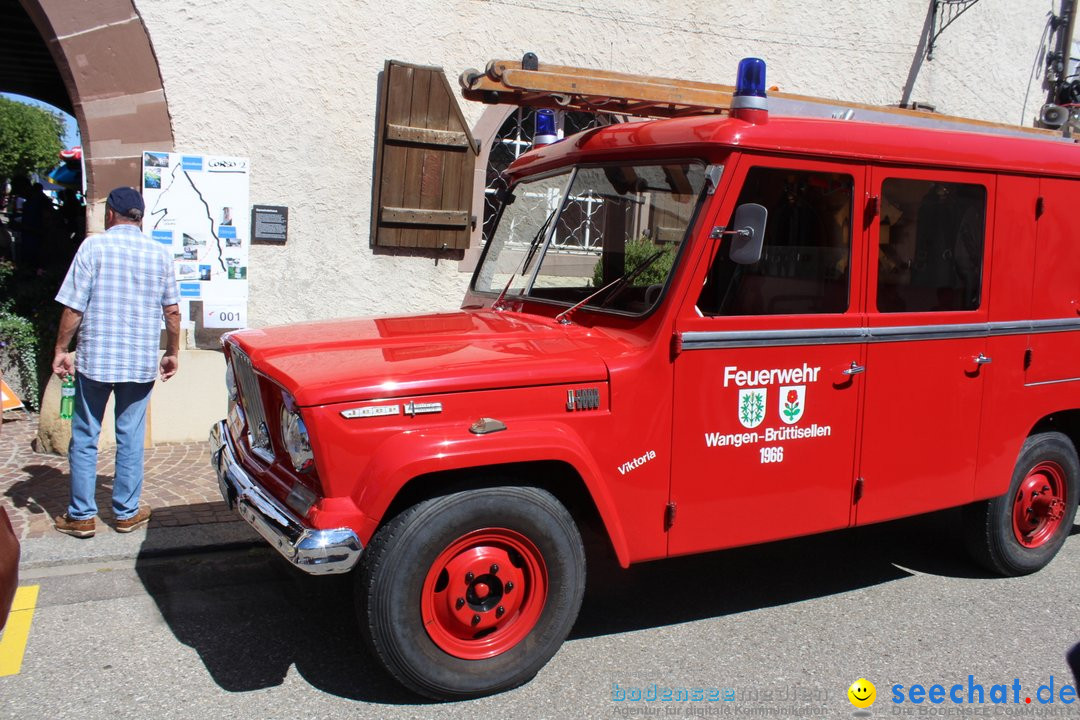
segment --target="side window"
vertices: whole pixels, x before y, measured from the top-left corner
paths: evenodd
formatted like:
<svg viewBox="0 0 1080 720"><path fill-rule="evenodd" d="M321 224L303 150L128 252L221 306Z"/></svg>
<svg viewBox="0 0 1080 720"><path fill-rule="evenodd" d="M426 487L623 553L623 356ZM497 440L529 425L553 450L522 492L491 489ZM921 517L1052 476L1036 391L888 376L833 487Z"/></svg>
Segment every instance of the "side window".
<svg viewBox="0 0 1080 720"><path fill-rule="evenodd" d="M882 182L878 262L877 309L884 313L976 310L980 303L987 195L982 185L922 180L890 178Z"/></svg>
<svg viewBox="0 0 1080 720"><path fill-rule="evenodd" d="M697 304L702 314L709 316L725 316L842 313L848 309L849 289L853 179L851 175L787 169L755 167L748 174L736 204L757 203L767 207L768 217L761 260L754 265L737 265L730 260L727 242L720 247Z"/></svg>

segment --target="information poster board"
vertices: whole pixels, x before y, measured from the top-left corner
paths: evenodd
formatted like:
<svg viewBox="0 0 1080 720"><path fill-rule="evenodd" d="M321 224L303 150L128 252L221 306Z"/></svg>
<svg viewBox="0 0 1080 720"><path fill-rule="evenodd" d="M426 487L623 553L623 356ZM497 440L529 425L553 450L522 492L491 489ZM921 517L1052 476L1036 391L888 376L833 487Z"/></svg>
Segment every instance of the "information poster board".
<svg viewBox="0 0 1080 720"><path fill-rule="evenodd" d="M194 327L196 319L191 316L191 300L202 300L201 326L208 328L234 328L247 326L248 285L247 278L250 241L249 208L249 160L244 158L144 151L142 167L142 192L146 208L143 221L143 232L169 248L173 256L178 283L183 327Z"/></svg>

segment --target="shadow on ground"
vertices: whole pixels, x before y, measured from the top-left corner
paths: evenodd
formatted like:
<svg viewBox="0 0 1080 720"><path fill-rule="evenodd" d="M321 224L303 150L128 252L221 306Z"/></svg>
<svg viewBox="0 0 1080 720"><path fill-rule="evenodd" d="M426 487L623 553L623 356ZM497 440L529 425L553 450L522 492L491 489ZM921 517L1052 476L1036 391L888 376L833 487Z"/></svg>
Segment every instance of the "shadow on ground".
<svg viewBox="0 0 1080 720"><path fill-rule="evenodd" d="M217 552L171 558L153 557L136 559L136 572L177 639L196 650L211 677L224 691L247 692L281 685L292 667L317 689L339 696L363 701L406 704L419 701L396 684L363 648L353 609L351 576L311 577L290 567L266 546L245 551ZM147 530L148 545L154 529Z"/></svg>
<svg viewBox="0 0 1080 720"><path fill-rule="evenodd" d="M761 545L647 563L621 570L611 562L593 562L589 569L590 589L571 638L591 637L732 614L838 594L910 577L914 572L960 578L985 578L990 576L971 561L964 548L959 510L951 510L894 522Z"/></svg>
<svg viewBox="0 0 1080 720"><path fill-rule="evenodd" d="M21 467L26 479L15 482L4 493L16 509L24 509L32 515L44 514L51 518L64 513L68 508L70 489L70 475L65 470L47 465L30 464ZM113 477L99 474L95 494L100 516L111 521L113 517L111 511L113 484Z"/></svg>
<svg viewBox="0 0 1080 720"><path fill-rule="evenodd" d="M177 639L196 650L213 680L227 692L246 692L280 685L292 667L316 689L342 697L376 703L413 704L428 702L400 688L362 646L353 604L351 576L310 577L289 566L267 547L172 558L140 557L135 570ZM589 590L570 639L586 638L735 614L759 608L815 599L903 579L917 573L970 578L986 577L964 554L956 510L892 523L765 545L644 564L624 570L602 560L592 560ZM148 528L148 544L155 529Z"/></svg>
<svg viewBox="0 0 1080 720"><path fill-rule="evenodd" d="M26 465L21 469L26 479L13 482L4 493L15 509L24 511L27 516L45 515L51 527L53 518L66 512L68 508L70 488L70 474L64 470L46 465ZM161 499L163 494L160 488L151 489L144 486L144 504L154 508L150 526L179 526L215 523L227 520L237 520L237 516L226 508L224 501L178 503L174 498L173 504L163 505ZM116 518L112 510L112 497L114 476L98 474L95 496L98 509L97 517L99 531L102 523L115 527Z"/></svg>

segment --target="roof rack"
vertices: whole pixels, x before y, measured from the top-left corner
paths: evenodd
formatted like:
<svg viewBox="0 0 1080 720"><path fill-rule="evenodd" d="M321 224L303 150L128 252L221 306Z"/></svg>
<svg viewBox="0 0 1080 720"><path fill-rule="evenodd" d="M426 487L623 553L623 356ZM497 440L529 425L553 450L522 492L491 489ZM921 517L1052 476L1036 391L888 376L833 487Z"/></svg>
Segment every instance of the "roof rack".
<svg viewBox="0 0 1080 720"><path fill-rule="evenodd" d="M727 85L540 63L534 53L527 53L521 61L491 60L483 73L471 68L460 75L464 98L489 104L513 104L544 108L618 114L655 118L728 113L735 88ZM1030 138L1064 140L1060 132L997 123L888 106L878 106L784 93L769 92L770 110L777 114L841 119L1009 135Z"/></svg>

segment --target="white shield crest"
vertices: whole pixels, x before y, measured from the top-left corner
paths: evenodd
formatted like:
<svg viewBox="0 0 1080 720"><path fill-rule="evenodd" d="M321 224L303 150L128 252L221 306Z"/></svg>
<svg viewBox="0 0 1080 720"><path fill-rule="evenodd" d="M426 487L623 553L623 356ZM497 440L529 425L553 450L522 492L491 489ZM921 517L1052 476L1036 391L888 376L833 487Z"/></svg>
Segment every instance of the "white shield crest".
<svg viewBox="0 0 1080 720"><path fill-rule="evenodd" d="M767 388L752 388L750 389L740 389L738 399L738 415L740 423L745 427L749 429L755 428L764 421L767 399Z"/></svg>
<svg viewBox="0 0 1080 720"><path fill-rule="evenodd" d="M793 424L799 421L803 416L805 409L805 385L799 385L795 386L783 386L780 388L779 407L779 412L781 420L787 424Z"/></svg>

